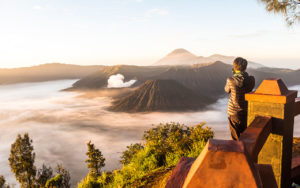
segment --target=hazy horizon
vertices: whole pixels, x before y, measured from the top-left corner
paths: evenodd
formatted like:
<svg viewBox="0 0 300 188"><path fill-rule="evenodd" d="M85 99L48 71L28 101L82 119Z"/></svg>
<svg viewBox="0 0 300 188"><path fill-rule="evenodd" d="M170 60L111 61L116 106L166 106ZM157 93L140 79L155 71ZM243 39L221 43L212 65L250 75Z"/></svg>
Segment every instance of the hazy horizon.
<svg viewBox="0 0 300 188"><path fill-rule="evenodd" d="M247 60L252 62L261 64L268 67L277 68L284 68L296 70L300 69L300 59L277 59L273 60L267 59L254 58L252 59L247 59ZM8 66L2 65L0 63L0 69L6 69L25 68L43 65L48 64L62 64L71 65L90 66L95 66L99 65L100 66L104 65L105 66L124 65L128 65L145 66L151 66L155 65L155 63L167 55L166 53L165 56L163 56L155 61L152 62L148 64L142 64L142 65L134 63L127 63L105 64L106 63L100 64L80 64L64 62L47 62L38 64L34 64L21 66L7 65ZM234 55L229 55L217 53L213 53L213 54L206 56L202 56L204 57L208 57L214 55L219 55L228 56L232 56ZM197 56L201 57L201 55L195 54ZM169 53L172 52L171 50ZM186 50L190 51L187 49L186 49Z"/></svg>
<svg viewBox="0 0 300 188"><path fill-rule="evenodd" d="M97 1L89 0L84 1L36 0L14 0L12 1L0 1L0 13L1 23L0 38L1 42L0 47L1 54L0 61L0 67L25 67L52 62L86 65L109 65L122 64L149 65L155 62L176 48L184 48L199 56L207 56L217 53L232 56L241 56L252 61L270 66L281 67L298 67L300 60L300 55L297 50L300 42L300 27L296 24L291 27L287 26L282 16L268 13L263 4L256 0L240 1L231 0L225 1L197 1L189 0L185 1L133 0L115 0L109 1L101 0Z"/></svg>

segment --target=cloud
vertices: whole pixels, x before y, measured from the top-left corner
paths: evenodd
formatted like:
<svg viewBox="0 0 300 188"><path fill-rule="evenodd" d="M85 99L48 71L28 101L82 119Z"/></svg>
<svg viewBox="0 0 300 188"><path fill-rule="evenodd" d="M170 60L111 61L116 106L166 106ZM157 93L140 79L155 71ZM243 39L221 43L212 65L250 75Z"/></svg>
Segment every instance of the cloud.
<svg viewBox="0 0 300 188"><path fill-rule="evenodd" d="M107 87L110 88L118 88L129 87L133 85L137 80L131 80L127 82L124 82L125 77L121 74L117 74L115 75L111 75L108 80L108 84Z"/></svg>
<svg viewBox="0 0 300 188"><path fill-rule="evenodd" d="M99 92L96 93L95 98L85 97L79 97L80 93L64 92L57 92L60 90L71 86L77 80L62 80L49 82L20 84L0 86L0 104L1 108L0 115L0 128L1 132L0 143L0 174L4 175L9 183L16 183L15 178L9 167L8 159L10 151L10 146L14 141L18 133L23 133L28 132L33 141L36 158L36 166L39 167L44 163L53 167L58 163L62 163L64 167L70 171L72 184L73 188L88 172L85 162L86 143L91 139L102 152L106 159L106 165L103 169L109 171L121 167L120 161L120 156L127 146L133 143L140 142L144 132L155 125L172 121L183 123L187 125L195 125L201 122L207 122L207 125L214 129L216 138L221 139L230 139L229 129L226 125L227 121L226 109L228 98L221 99L207 111L170 113L166 112L140 113L118 113L105 110L112 102L110 97L105 97ZM295 136L300 136L300 115L295 122ZM300 86L289 89L300 90ZM122 79L122 75L117 77Z"/></svg>
<svg viewBox="0 0 300 188"><path fill-rule="evenodd" d="M41 11L54 12L57 14L72 15L74 15L78 10L78 8L74 7L67 8L54 6L51 4L45 4L41 5L36 5L32 6L32 9L37 11Z"/></svg>
<svg viewBox="0 0 300 188"><path fill-rule="evenodd" d="M165 123L170 121L183 123L187 125L195 125L201 122L207 122L208 126L212 127L216 134L216 138L230 138L228 127L226 127L227 116L225 112L227 104L227 98L220 100L207 111L170 113L166 112L162 113L158 112L148 113L118 113L105 110L111 105L112 99L105 94L105 97L102 92L92 93L95 98L86 97L82 97L81 93L63 92L57 92L60 90L71 86L76 80L57 81L0 86L0 104L1 108L0 115L0 128L1 132L0 143L0 174L4 175L9 183L16 183L15 178L9 167L8 160L10 149L10 144L13 143L18 133L23 133L28 132L33 141L36 158L36 166L39 167L44 163L53 167L58 163L62 163L64 167L70 171L72 184L73 188L88 172L85 162L86 143L91 139L102 152L106 159L106 164L103 170L112 170L121 167L120 161L120 156L127 146L141 141L144 131L160 123ZM300 135L300 129L298 129L295 123L295 131L296 135ZM120 74L117 78L123 78ZM130 90L125 88L121 90Z"/></svg>
<svg viewBox="0 0 300 188"><path fill-rule="evenodd" d="M32 9L37 10L41 10L42 8L42 6L38 5L34 5L32 8Z"/></svg>
<svg viewBox="0 0 300 188"><path fill-rule="evenodd" d="M255 32L249 33L237 34L229 35L230 38L239 38L237 39L244 38L252 38L264 36L269 34L271 32L267 31L257 31Z"/></svg>
<svg viewBox="0 0 300 188"><path fill-rule="evenodd" d="M136 0L136 2L140 2L139 3L144 1L142 0Z"/></svg>
<svg viewBox="0 0 300 188"><path fill-rule="evenodd" d="M155 9L152 9L146 12L145 16L148 17L152 17L156 15L162 16L166 16L169 15L169 11L165 9L153 8Z"/></svg>

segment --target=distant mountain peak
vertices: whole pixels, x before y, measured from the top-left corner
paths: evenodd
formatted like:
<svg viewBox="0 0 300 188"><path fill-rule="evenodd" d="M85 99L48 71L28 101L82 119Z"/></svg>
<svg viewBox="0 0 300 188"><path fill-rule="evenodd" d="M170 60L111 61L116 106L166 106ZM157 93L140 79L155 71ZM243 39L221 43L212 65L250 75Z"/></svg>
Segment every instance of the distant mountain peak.
<svg viewBox="0 0 300 188"><path fill-rule="evenodd" d="M227 56L220 54L213 54L208 57L221 58L233 58L233 56Z"/></svg>
<svg viewBox="0 0 300 188"><path fill-rule="evenodd" d="M195 64L191 61L194 61L197 57L197 56L186 50L182 48L179 48L174 50L166 56L154 64L157 65L180 65L191 64Z"/></svg>
<svg viewBox="0 0 300 188"><path fill-rule="evenodd" d="M187 50L182 48L179 48L174 50L166 56L164 57L167 58L171 57L190 58L196 58L197 56Z"/></svg>
<svg viewBox="0 0 300 188"><path fill-rule="evenodd" d="M181 54L185 53L192 54L192 53L183 48L179 48L174 50L169 54Z"/></svg>

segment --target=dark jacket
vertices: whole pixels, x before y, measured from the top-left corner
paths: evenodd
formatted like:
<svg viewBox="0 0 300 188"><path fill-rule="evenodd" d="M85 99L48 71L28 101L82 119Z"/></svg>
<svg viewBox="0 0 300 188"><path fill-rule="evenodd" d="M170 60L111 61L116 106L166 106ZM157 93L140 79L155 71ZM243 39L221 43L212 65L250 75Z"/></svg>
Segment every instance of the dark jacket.
<svg viewBox="0 0 300 188"><path fill-rule="evenodd" d="M243 72L241 73L235 74L231 77L227 79L227 82L225 87L225 91L230 94L227 111L228 115L246 115L248 106L247 101L245 101L245 93L251 92L253 89L255 85L255 79L253 76L249 76L247 72Z"/></svg>

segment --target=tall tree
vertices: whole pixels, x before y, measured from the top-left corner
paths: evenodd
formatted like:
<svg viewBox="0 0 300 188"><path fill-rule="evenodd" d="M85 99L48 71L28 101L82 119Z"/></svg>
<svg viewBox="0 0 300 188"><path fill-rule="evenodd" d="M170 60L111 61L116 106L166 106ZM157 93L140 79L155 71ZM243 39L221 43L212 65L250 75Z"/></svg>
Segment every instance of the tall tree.
<svg viewBox="0 0 300 188"><path fill-rule="evenodd" d="M11 146L10 156L8 160L9 160L9 164L11 168L11 171L14 173L17 180L20 183L21 187L28 188L34 187L35 178L36 172L36 167L34 166L35 154L33 151L34 149L32 145L32 141L29 137L28 133L25 133L23 138L19 133L16 140Z"/></svg>
<svg viewBox="0 0 300 188"><path fill-rule="evenodd" d="M105 166L105 159L102 154L100 150L95 148L95 145L91 143L91 141L90 140L87 144L88 148L88 152L85 154L89 157L88 158L85 162L87 163L87 167L89 168L90 173L96 177L101 175L101 168Z"/></svg>
<svg viewBox="0 0 300 188"><path fill-rule="evenodd" d="M296 21L300 21L300 0L259 0L265 4L267 11L284 15L286 19L286 22L290 25L294 24Z"/></svg>
<svg viewBox="0 0 300 188"><path fill-rule="evenodd" d="M70 182L71 178L69 171L64 168L63 168L62 164L58 164L56 168L56 171L59 176L60 174L62 179L61 182L61 186L64 188L70 188L71 186ZM58 177L57 175L56 177Z"/></svg>

